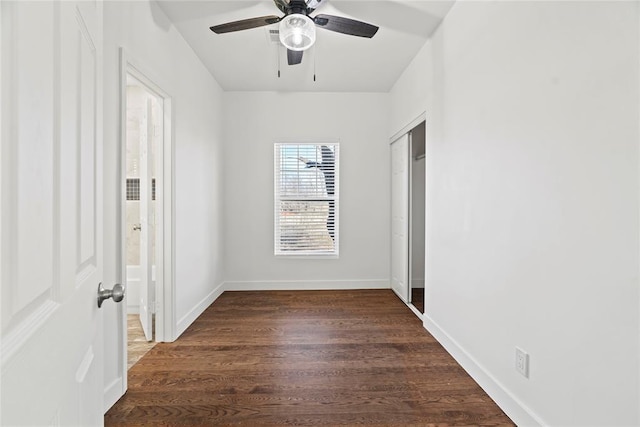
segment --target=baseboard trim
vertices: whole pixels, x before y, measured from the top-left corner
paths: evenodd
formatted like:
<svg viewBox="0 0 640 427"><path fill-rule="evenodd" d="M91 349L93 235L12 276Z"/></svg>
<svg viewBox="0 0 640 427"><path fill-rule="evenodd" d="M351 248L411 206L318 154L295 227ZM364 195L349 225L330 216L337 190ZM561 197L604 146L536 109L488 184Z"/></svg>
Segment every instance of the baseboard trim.
<svg viewBox="0 0 640 427"><path fill-rule="evenodd" d="M225 290L232 291L250 291L303 290L343 290L366 289L390 289L390 284L388 280L380 280L371 279L367 280L335 280L331 281L321 280L303 280L281 281L235 281L225 282Z"/></svg>
<svg viewBox="0 0 640 427"><path fill-rule="evenodd" d="M123 382L121 377L119 377L106 387L104 392L103 401L103 410L105 414L125 393Z"/></svg>
<svg viewBox="0 0 640 427"><path fill-rule="evenodd" d="M199 303L177 322L175 339L178 339L182 334L225 290L225 284L221 283L212 291Z"/></svg>
<svg viewBox="0 0 640 427"><path fill-rule="evenodd" d="M514 396L494 377L467 352L431 318L425 314L423 317L423 326L446 350L465 370L512 420L517 425L521 427L530 426L541 426L548 425L521 401Z"/></svg>

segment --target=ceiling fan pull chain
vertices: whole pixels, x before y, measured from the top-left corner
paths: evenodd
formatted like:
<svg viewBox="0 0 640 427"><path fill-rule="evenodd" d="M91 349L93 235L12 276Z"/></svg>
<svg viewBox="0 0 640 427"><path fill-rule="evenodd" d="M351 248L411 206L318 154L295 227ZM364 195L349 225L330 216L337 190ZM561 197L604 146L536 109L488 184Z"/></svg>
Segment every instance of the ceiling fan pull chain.
<svg viewBox="0 0 640 427"><path fill-rule="evenodd" d="M317 45L316 47L315 45L313 54L314 62L314 70L313 81L316 82L316 63L317 49Z"/></svg>
<svg viewBox="0 0 640 427"><path fill-rule="evenodd" d="M279 45L277 47L277 59L278 77L279 79L281 75L280 54L281 49Z"/></svg>

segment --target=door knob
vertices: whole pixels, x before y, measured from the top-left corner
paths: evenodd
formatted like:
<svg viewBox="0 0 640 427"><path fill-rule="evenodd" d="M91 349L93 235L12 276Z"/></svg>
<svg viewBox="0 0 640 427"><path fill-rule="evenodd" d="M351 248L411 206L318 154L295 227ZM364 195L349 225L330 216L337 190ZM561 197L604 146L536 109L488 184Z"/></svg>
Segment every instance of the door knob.
<svg viewBox="0 0 640 427"><path fill-rule="evenodd" d="M102 284L103 283L99 283L98 290L98 294L97 301L99 309L104 301L112 297L115 303L119 302L123 300L125 293L125 289L123 285L119 284L114 285L113 290L105 289Z"/></svg>

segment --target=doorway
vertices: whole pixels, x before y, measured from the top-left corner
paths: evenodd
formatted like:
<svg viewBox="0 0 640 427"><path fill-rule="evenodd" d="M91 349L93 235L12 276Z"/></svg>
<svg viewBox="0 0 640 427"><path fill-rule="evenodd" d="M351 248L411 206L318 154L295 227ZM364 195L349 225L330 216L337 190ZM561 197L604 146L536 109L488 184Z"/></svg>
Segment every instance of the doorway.
<svg viewBox="0 0 640 427"><path fill-rule="evenodd" d="M410 206L409 223L409 281L410 287L409 302L419 313L424 314L425 300L425 219L426 197L426 123L422 122L410 131L410 156L409 160L410 192L409 202Z"/></svg>
<svg viewBox="0 0 640 427"><path fill-rule="evenodd" d="M426 121L422 118L413 122L391 140L391 287L395 293L421 318L425 311L425 265L426 172Z"/></svg>
<svg viewBox="0 0 640 427"><path fill-rule="evenodd" d="M173 187L172 172L173 168L172 129L172 99L154 81L148 78L149 72L143 72L139 64L131 61L121 48L120 96L121 100L120 172L122 188L120 202L120 262L122 279L126 286L126 310L122 311L123 349L127 360L139 358L157 342L172 341L175 323L173 305ZM126 380L129 362L124 364L122 373L126 391Z"/></svg>
<svg viewBox="0 0 640 427"><path fill-rule="evenodd" d="M126 78L125 180L126 178L125 207L125 269L127 293L128 361L129 366L143 356L152 346L149 342L154 342L155 305L157 258L156 231L157 191L158 147L163 147L163 99L128 72Z"/></svg>

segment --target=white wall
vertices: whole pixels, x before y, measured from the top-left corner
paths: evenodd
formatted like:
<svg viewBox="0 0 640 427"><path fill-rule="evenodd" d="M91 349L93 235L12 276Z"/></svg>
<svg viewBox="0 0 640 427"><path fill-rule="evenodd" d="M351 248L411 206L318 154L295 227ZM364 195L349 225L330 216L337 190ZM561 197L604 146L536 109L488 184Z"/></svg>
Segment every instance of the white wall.
<svg viewBox="0 0 640 427"><path fill-rule="evenodd" d="M124 47L129 58L152 72L147 76L173 97L174 187L175 217L175 302L178 334L212 301L223 281L222 140L221 106L222 90L181 36L154 2L109 2L105 3L104 82L105 106L104 126L105 132L105 234L105 283L115 283L119 278L117 268L119 249L115 237L118 231L117 218L119 214L117 206L119 183L119 48ZM107 342L112 343L116 322L116 313L105 309L105 330ZM119 374L115 361L119 356L106 354L105 383Z"/></svg>
<svg viewBox="0 0 640 427"><path fill-rule="evenodd" d="M226 280L228 287L236 289L296 288L389 287L389 167L387 131L389 98L387 94L328 93L260 93L233 92L225 94L225 144ZM340 198L339 203L340 259L302 259L278 258L274 257L273 144L277 142L294 138L314 142L325 138L340 139Z"/></svg>
<svg viewBox="0 0 640 427"><path fill-rule="evenodd" d="M536 424L566 426L639 424L638 265L639 246L638 133L638 2L458 2L422 53L430 58L416 62L394 87L392 110L416 87L427 85L427 287L425 325L463 364L519 425ZM516 345L529 352L532 361L529 380L514 370L514 354ZM410 108L402 121L408 122L414 115Z"/></svg>
<svg viewBox="0 0 640 427"><path fill-rule="evenodd" d="M427 106L428 93L431 89L433 64L431 60L431 44L427 42L418 53L393 86L390 92L390 101L391 105L389 117L390 124L388 132L390 138L395 135L406 127L413 121L425 113Z"/></svg>

